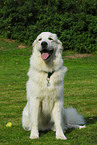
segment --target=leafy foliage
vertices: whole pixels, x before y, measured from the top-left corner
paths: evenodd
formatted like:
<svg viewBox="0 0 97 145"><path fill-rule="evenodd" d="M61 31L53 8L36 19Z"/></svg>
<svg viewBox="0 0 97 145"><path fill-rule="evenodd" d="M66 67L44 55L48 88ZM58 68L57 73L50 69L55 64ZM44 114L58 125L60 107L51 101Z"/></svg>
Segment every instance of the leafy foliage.
<svg viewBox="0 0 97 145"><path fill-rule="evenodd" d="M1 0L0 5L0 32L1 34L5 34L6 37L14 39L17 39L26 43L31 44L39 33L43 31L49 31L53 33L56 33L63 43L64 49L66 50L70 49L79 51L80 52L85 52L89 53L93 52L97 52L97 44L96 46L97 40L97 1L95 0L84 0L86 1L78 0L40 0L10 0Z"/></svg>

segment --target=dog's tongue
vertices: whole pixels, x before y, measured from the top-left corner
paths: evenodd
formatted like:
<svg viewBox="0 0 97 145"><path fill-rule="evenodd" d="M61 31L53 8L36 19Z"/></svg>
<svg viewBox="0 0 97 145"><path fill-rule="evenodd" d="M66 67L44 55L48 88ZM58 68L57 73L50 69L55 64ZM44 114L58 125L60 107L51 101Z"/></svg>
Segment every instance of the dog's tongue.
<svg viewBox="0 0 97 145"><path fill-rule="evenodd" d="M49 57L49 54L47 53L42 53L41 57L44 61L45 60Z"/></svg>

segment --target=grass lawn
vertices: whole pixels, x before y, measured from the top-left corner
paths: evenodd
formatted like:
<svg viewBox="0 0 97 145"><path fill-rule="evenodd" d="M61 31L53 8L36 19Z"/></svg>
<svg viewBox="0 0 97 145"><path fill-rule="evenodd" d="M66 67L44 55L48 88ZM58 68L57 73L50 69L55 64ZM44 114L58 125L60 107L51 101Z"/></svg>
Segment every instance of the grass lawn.
<svg viewBox="0 0 97 145"><path fill-rule="evenodd" d="M40 132L40 138L35 140L33 140L29 139L30 133L31 132L26 132L22 127L21 116L22 118L22 111L26 103L26 85L25 85L28 79L27 74L29 66L29 59L32 52L32 47L25 47L14 41L6 39L0 37L0 145L32 145L30 144L37 145L65 145L63 144L70 145L96 145L97 143L97 55L84 55L76 54L73 52L68 51L63 53L64 65L68 67L68 71L65 77L64 82L64 88L65 86L64 93L64 107L72 106L76 108L78 112L84 115L87 124L86 128L81 130L77 129L75 129L67 130L65 134L68 140L64 141L60 140L56 140L55 135L55 133L51 131L45 132ZM13 125L10 129L6 127L6 123L10 122L10 120Z"/></svg>

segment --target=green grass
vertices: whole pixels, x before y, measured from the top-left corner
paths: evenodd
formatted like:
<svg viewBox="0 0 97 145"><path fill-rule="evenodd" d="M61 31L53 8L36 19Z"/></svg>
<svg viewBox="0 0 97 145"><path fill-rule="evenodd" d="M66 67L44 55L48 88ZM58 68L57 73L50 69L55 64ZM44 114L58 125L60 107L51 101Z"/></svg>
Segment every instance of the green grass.
<svg viewBox="0 0 97 145"><path fill-rule="evenodd" d="M22 115L22 111L26 103L26 85L25 85L28 79L27 74L27 73L29 66L29 59L32 52L32 47L20 48L18 47L20 44L14 41L10 41L0 37L0 145L32 145L30 144L39 145L49 145L47 144L56 145L62 145L66 144L73 145L96 145L97 143L97 55L91 55L87 57L78 58L74 57L74 58L70 57L75 55L75 53L73 52L68 51L63 53L64 65L68 67L68 71L66 74L64 81L64 107L72 106L76 108L79 113L83 114L87 123L87 127L86 128L81 130L77 129L68 130L65 134L68 140L64 141L60 140L56 140L55 135L55 133L51 131L45 132L40 132L40 138L35 140L29 140L30 132L26 132L22 127L21 119ZM5 127L7 122L8 122L11 121L13 125L10 129Z"/></svg>

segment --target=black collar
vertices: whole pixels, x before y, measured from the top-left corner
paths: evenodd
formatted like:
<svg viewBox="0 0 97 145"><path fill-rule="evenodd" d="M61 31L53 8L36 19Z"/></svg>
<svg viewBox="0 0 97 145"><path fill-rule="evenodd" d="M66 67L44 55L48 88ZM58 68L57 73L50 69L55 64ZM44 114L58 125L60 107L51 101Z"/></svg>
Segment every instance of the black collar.
<svg viewBox="0 0 97 145"><path fill-rule="evenodd" d="M52 72L48 72L48 77L49 79L54 72L53 70Z"/></svg>

